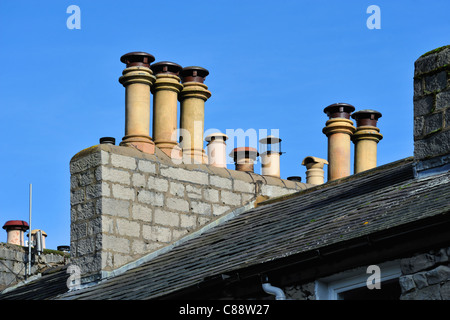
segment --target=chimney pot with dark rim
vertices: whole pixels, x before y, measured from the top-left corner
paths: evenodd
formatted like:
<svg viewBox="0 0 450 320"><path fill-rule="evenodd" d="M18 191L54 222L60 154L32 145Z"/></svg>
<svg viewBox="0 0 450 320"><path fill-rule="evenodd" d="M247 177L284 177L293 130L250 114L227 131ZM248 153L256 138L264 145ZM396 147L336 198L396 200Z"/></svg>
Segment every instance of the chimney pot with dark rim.
<svg viewBox="0 0 450 320"><path fill-rule="evenodd" d="M270 135L266 137L259 140L260 144L261 169L261 174L264 175L276 177L280 178L280 157L282 153L281 150L281 139L274 136Z"/></svg>
<svg viewBox="0 0 450 320"><path fill-rule="evenodd" d="M346 103L335 103L325 108L323 112L328 115L329 119L323 129L323 133L328 137L328 181L330 181L350 175L351 136L356 130L350 117L351 113L355 110L355 107Z"/></svg>
<svg viewBox="0 0 450 320"><path fill-rule="evenodd" d="M131 52L124 55L120 58L121 62L125 63L126 67L123 71L119 81L125 88L125 135L119 145L133 147L145 153L154 154L155 149L155 145L150 136L150 89L156 79L150 67L150 63L156 59L152 55L145 52Z"/></svg>
<svg viewBox="0 0 450 320"><path fill-rule="evenodd" d="M182 155L178 142L177 122L178 96L183 87L179 75L182 69L181 65L168 61L162 61L152 64L150 67L156 77L156 80L152 87L153 99L153 139L157 147L172 159L181 159Z"/></svg>
<svg viewBox="0 0 450 320"><path fill-rule="evenodd" d="M203 148L204 140L203 136L204 132L204 126L205 102L211 97L211 93L203 82L210 72L204 68L196 66L182 68L180 75L183 86L183 90L179 93L180 109L180 125L181 133L180 140L183 156L183 161L187 163L208 164L208 158Z"/></svg>
<svg viewBox="0 0 450 320"><path fill-rule="evenodd" d="M259 155L257 149L250 147L239 147L234 149L233 149L230 155L234 160L235 164L235 168L237 171L254 172L254 163L256 159Z"/></svg>
<svg viewBox="0 0 450 320"><path fill-rule="evenodd" d="M380 112L370 109L364 109L356 112L352 114L352 118L356 120L357 124L357 128L351 138L355 146L354 159L354 173L357 173L377 167L377 143L384 137L379 133L380 129L376 127L378 119L383 116Z"/></svg>
<svg viewBox="0 0 450 320"><path fill-rule="evenodd" d="M115 145L115 138L113 137L103 137L99 139L99 143L102 144L108 144Z"/></svg>

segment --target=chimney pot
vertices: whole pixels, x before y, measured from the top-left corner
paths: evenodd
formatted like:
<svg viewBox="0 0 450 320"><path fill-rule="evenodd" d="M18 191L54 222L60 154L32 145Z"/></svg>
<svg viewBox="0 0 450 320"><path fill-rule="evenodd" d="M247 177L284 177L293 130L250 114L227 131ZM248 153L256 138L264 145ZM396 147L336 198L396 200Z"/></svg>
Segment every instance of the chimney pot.
<svg viewBox="0 0 450 320"><path fill-rule="evenodd" d="M111 137L103 137L99 139L99 143L102 144L110 144L115 145L115 138Z"/></svg>
<svg viewBox="0 0 450 320"><path fill-rule="evenodd" d="M238 171L254 172L254 162L259 155L259 154L255 148L249 147L239 147L234 149L233 149L230 155L234 160L235 162L235 169Z"/></svg>
<svg viewBox="0 0 450 320"><path fill-rule="evenodd" d="M307 168L306 175L306 183L315 185L319 185L324 183L324 172L323 168L325 164L329 164L327 160L311 156L307 156L302 162L302 166L303 165Z"/></svg>
<svg viewBox="0 0 450 320"><path fill-rule="evenodd" d="M287 180L292 181L301 182L301 177L299 176L291 176L287 178Z"/></svg>
<svg viewBox="0 0 450 320"><path fill-rule="evenodd" d="M215 167L219 167L226 168L226 140L228 139L228 135L218 132L208 135L204 140L209 143L207 145L208 163Z"/></svg>
<svg viewBox="0 0 450 320"><path fill-rule="evenodd" d="M131 53L124 54L120 59L121 62L126 64L126 67L141 66L149 68L151 63L155 61L155 57L152 55L148 53L144 52L129 52Z"/></svg>
<svg viewBox="0 0 450 320"><path fill-rule="evenodd" d="M203 83L207 75L208 77L209 73L210 72L206 69L198 66L188 66L190 67L185 67L182 69L180 74L181 76L182 83L189 82L196 82Z"/></svg>
<svg viewBox="0 0 450 320"><path fill-rule="evenodd" d="M29 226L27 222L19 220L12 220L8 221L4 224L3 229L5 229L7 233L7 243L19 245L24 246L24 232L29 229Z"/></svg>
<svg viewBox="0 0 450 320"><path fill-rule="evenodd" d="M261 174L264 175L272 176L280 178L280 155L282 154L281 149L281 139L274 136L270 135L266 137L259 140L260 144L261 168Z"/></svg>
<svg viewBox="0 0 450 320"><path fill-rule="evenodd" d="M352 118L356 119L357 125L356 130L351 138L355 146L354 159L354 173L358 173L364 171L374 168L377 164L377 143L384 137L379 133L380 129L376 127L378 119L382 116L380 112L370 109L365 109L352 114Z"/></svg>

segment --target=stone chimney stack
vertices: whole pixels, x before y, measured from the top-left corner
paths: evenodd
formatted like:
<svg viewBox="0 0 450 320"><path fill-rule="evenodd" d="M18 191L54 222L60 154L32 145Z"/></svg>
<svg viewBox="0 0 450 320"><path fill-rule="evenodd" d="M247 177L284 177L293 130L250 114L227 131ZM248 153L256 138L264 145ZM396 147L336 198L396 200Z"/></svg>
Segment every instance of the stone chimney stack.
<svg viewBox="0 0 450 320"><path fill-rule="evenodd" d="M151 65L150 68L157 79L151 88L153 96L153 139L157 147L171 158L181 159L181 149L178 145L177 126L178 122L177 118L178 96L183 87L180 83L179 73L183 67L173 62L163 61Z"/></svg>
<svg viewBox="0 0 450 320"><path fill-rule="evenodd" d="M320 158L309 156L302 161L302 165L306 166L307 169L306 174L306 183L308 184L319 185L324 183L324 172L323 168L325 164L328 164L328 161Z"/></svg>
<svg viewBox="0 0 450 320"><path fill-rule="evenodd" d="M416 169L419 174L429 174L450 170L450 44L424 54L420 58L415 61L414 82L414 155L416 162Z"/></svg>
<svg viewBox="0 0 450 320"><path fill-rule="evenodd" d="M343 103L337 103L329 106L324 109L324 112L328 115L329 119L326 123L326 127L323 128L323 132L328 138L328 181L335 180L344 177L349 176L351 168L350 163L351 141L351 136L356 130L350 117L350 115L355 109L355 107L349 104Z"/></svg>
<svg viewBox="0 0 450 320"><path fill-rule="evenodd" d="M363 110L353 113L351 117L356 120L357 124L356 130L351 139L355 145L354 160L354 174L377 167L377 143L384 137L379 133L380 129L376 127L378 119L383 115L379 112L374 110L366 109L368 110Z"/></svg>
<svg viewBox="0 0 450 320"><path fill-rule="evenodd" d="M215 167L226 168L227 161L226 156L226 141L228 138L228 136L222 133L219 132L208 135L204 140L209 143L207 144L208 164Z"/></svg>
<svg viewBox="0 0 450 320"><path fill-rule="evenodd" d="M19 220L11 220L9 221L8 221L4 224L3 229L5 229L7 233L7 243L23 246L25 245L24 240L24 232L29 229L29 226L27 222Z"/></svg>
<svg viewBox="0 0 450 320"><path fill-rule="evenodd" d="M261 174L280 178L280 166L281 146L281 139L270 135L264 138L260 139L260 148L261 170Z"/></svg>
<svg viewBox="0 0 450 320"><path fill-rule="evenodd" d="M211 94L207 86L203 83L209 71L201 67L192 66L183 68L180 72L183 88L179 96L180 104L180 127L181 131L180 136L180 142L182 149L184 161L188 163L196 163L205 164L209 162L203 148L204 120L204 115L205 101L210 98Z"/></svg>
<svg viewBox="0 0 450 320"><path fill-rule="evenodd" d="M150 89L156 78L153 74L149 64L155 60L152 55L144 52L132 52L122 56L120 60L127 65L122 74L118 81L124 86L126 91L125 96L125 134L120 145L125 146L132 146L143 152L153 154L155 149L154 143L149 135L150 125Z"/></svg>
<svg viewBox="0 0 450 320"><path fill-rule="evenodd" d="M240 171L250 172L253 173L254 171L254 163L259 154L258 155L257 149L250 147L240 147L233 149L233 150L230 154L230 156L234 159L235 165L235 170Z"/></svg>

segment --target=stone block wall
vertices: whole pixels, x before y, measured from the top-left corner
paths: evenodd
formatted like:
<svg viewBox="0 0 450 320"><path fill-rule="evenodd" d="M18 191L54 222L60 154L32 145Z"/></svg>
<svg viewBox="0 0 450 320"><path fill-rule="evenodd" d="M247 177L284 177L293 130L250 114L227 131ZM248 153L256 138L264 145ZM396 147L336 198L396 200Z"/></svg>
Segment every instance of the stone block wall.
<svg viewBox="0 0 450 320"><path fill-rule="evenodd" d="M6 288L14 285L26 279L28 255L28 248L16 245L5 243L0 243L0 291ZM61 254L49 252L47 251L39 256L32 254L32 262L31 271L32 275L38 274L44 270L53 267L67 264L69 261L68 253L66 257L62 252Z"/></svg>
<svg viewBox="0 0 450 320"><path fill-rule="evenodd" d="M73 157L70 164L71 178L71 255L73 263L81 268L84 282L92 281L102 277L102 272L109 272L167 245L171 244L186 235L191 234L208 224L234 210L252 203L258 196L277 197L305 189L307 185L302 183L204 165L175 165L159 149L155 155L146 154L129 147L102 144L84 150Z"/></svg>
<svg viewBox="0 0 450 320"><path fill-rule="evenodd" d="M401 300L450 300L450 247L449 247L418 254L412 257L401 260L401 265L402 275L399 280L402 291Z"/></svg>
<svg viewBox="0 0 450 320"><path fill-rule="evenodd" d="M448 158L450 151L450 46L445 46L429 52L420 57L415 63L414 82L414 155L417 160L422 161L419 170L425 170L429 168L438 167L449 163Z"/></svg>

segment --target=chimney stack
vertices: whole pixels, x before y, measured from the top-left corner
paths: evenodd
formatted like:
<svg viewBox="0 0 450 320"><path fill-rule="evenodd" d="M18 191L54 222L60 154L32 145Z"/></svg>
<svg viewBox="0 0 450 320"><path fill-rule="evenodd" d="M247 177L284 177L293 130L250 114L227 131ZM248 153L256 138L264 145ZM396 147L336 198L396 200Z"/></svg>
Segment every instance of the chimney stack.
<svg viewBox="0 0 450 320"><path fill-rule="evenodd" d="M210 98L211 94L207 86L203 83L209 71L203 68L195 66L183 68L180 72L183 88L179 96L180 104L180 127L181 131L180 136L180 143L182 148L183 158L186 163L208 163L207 157L203 148L204 116L205 101Z"/></svg>
<svg viewBox="0 0 450 320"><path fill-rule="evenodd" d="M150 68L156 77L156 80L151 89L153 96L153 139L156 146L171 158L181 159L181 149L178 145L177 126L177 113L178 95L181 91L183 87L180 83L179 75L182 67L174 62L163 61L151 65Z"/></svg>
<svg viewBox="0 0 450 320"><path fill-rule="evenodd" d="M261 168L261 174L280 178L280 157L282 153L281 150L281 139L270 135L265 138L260 139L260 146Z"/></svg>
<svg viewBox="0 0 450 320"><path fill-rule="evenodd" d="M356 130L350 117L351 112L355 111L355 107L349 104L343 103L337 103L329 106L324 109L324 112L328 115L329 119L323 129L323 133L328 137L328 181L330 181L350 175L350 160L351 136Z"/></svg>
<svg viewBox="0 0 450 320"><path fill-rule="evenodd" d="M315 185L319 185L324 183L324 172L323 168L325 164L328 164L328 161L320 158L309 156L302 161L302 165L306 166L307 169L306 174L306 183Z"/></svg>
<svg viewBox="0 0 450 320"><path fill-rule="evenodd" d="M226 141L228 138L228 136L222 133L219 132L208 135L204 140L208 142L207 146L208 164L217 167L226 168L227 161L226 160Z"/></svg>
<svg viewBox="0 0 450 320"><path fill-rule="evenodd" d="M377 143L384 137L379 133L380 129L376 127L377 121L383 115L379 112L374 110L366 109L368 110L363 110L353 113L351 117L356 120L357 124L356 132L352 136L352 140L355 145L354 160L354 174L377 167Z"/></svg>
<svg viewBox="0 0 450 320"><path fill-rule="evenodd" d="M24 232L29 229L29 226L27 222L19 220L11 220L9 221L8 221L4 224L3 229L5 229L7 233L7 243L23 246L25 245L24 240Z"/></svg>
<svg viewBox="0 0 450 320"><path fill-rule="evenodd" d="M259 154L258 155L257 149L250 147L240 147L233 149L230 155L234 160L235 164L235 170L240 171L250 172L254 173L254 162Z"/></svg>
<svg viewBox="0 0 450 320"><path fill-rule="evenodd" d="M143 152L153 154L155 149L154 143L149 135L150 125L150 88L156 79L151 70L150 65L155 59L152 55L144 52L132 52L122 56L120 60L127 65L122 74L118 81L124 86L126 91L125 98L125 106L126 110L125 117L125 134L120 145L123 146L132 146Z"/></svg>

